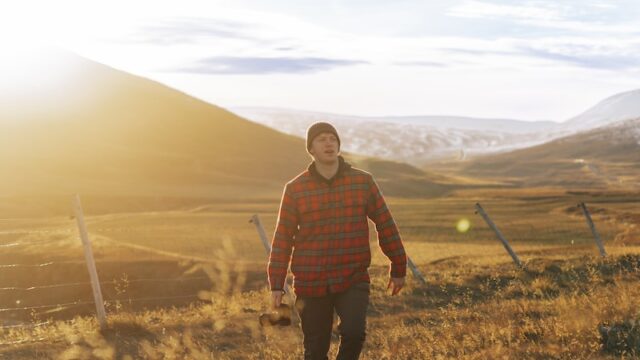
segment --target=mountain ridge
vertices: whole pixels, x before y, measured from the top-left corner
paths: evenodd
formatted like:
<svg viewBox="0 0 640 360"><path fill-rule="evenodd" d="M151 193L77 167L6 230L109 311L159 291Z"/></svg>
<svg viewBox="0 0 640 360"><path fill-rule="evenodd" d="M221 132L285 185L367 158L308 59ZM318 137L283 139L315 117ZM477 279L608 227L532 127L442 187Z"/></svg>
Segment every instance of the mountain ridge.
<svg viewBox="0 0 640 360"><path fill-rule="evenodd" d="M284 133L303 136L308 126L315 121L330 121L343 133L347 134L349 141L345 143L345 149L351 152L369 154L396 161L407 161L419 167L444 161L462 161L473 157L496 153L503 153L515 150L539 145L559 138L616 122L640 116L640 90L633 90L614 95L600 102L582 114L562 123L547 121L528 122L519 120L474 118L450 116L405 116L367 117L263 107L229 107L230 110L249 120L268 126ZM623 111L617 111L615 104L620 102L621 98L625 104ZM366 132L359 130L366 127ZM608 116L611 111L614 115Z"/></svg>

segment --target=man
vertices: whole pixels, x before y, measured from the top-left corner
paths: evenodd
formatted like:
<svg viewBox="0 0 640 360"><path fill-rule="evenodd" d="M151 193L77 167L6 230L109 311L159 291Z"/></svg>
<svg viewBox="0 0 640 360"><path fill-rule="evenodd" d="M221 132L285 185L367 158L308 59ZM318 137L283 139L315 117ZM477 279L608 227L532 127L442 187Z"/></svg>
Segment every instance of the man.
<svg viewBox="0 0 640 360"><path fill-rule="evenodd" d="M371 259L368 218L375 223L380 247L391 261L389 286L394 296L403 287L407 261L405 251L396 225L387 207L381 192L370 173L351 167L340 155L340 139L336 130L331 124L320 122L309 126L307 133L307 150L314 160L307 169L285 185L268 265L268 272L274 308L281 304L287 271L290 261L296 296L296 307L299 311L304 338L304 359L326 359L330 344L334 309L340 319L339 326L341 341L337 359L358 359L365 339L366 314L369 298L369 279L368 270Z"/></svg>

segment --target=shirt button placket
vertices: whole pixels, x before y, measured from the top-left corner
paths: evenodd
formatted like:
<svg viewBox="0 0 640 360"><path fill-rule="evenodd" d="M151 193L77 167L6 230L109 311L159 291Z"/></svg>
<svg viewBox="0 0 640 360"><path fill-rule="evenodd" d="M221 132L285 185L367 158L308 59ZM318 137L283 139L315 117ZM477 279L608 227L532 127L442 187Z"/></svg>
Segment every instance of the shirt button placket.
<svg viewBox="0 0 640 360"><path fill-rule="evenodd" d="M328 274L329 276L327 269L327 259L329 255L329 246L325 244L324 251L324 256L322 256L321 262L322 270L326 284L327 289L330 293L330 280ZM326 190L330 195L331 186L329 185L325 185L326 186ZM323 219L326 221L329 219ZM326 209L329 210L330 212L330 209Z"/></svg>

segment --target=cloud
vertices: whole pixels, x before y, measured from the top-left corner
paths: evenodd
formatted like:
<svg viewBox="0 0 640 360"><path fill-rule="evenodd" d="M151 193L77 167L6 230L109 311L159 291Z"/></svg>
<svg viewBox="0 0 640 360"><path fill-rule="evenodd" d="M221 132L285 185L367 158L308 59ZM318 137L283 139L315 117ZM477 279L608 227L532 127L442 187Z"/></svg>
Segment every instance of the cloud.
<svg viewBox="0 0 640 360"><path fill-rule="evenodd" d="M623 54L589 53L582 53L578 51L560 51L548 49L522 48L522 52L527 55L550 60L567 63L585 68L615 70L625 70L640 69L640 57L636 56Z"/></svg>
<svg viewBox="0 0 640 360"><path fill-rule="evenodd" d="M517 51L509 50L497 50L485 49L459 48L442 48L440 49L448 53L460 54L476 56L496 55L501 56L509 56L518 55Z"/></svg>
<svg viewBox="0 0 640 360"><path fill-rule="evenodd" d="M175 72L206 74L264 74L287 73L310 73L329 70L336 67L357 65L369 63L364 61L308 57L295 58L291 57L246 57L219 56L202 59L192 65L180 68L169 70Z"/></svg>
<svg viewBox="0 0 640 360"><path fill-rule="evenodd" d="M441 68L448 67L449 65L445 63L441 62L427 61L403 61L401 62L394 62L394 65L400 66L404 66L425 67L437 67Z"/></svg>
<svg viewBox="0 0 640 360"><path fill-rule="evenodd" d="M448 11L448 15L457 17L474 18L503 18L533 20L559 20L564 19L562 12L558 7L543 3L537 2L534 6L533 4L519 5L506 5L480 1L473 0L466 1L459 5L453 7Z"/></svg>
<svg viewBox="0 0 640 360"><path fill-rule="evenodd" d="M640 33L640 29L636 26L636 19L624 21L625 13L621 12L618 6L599 2L568 2L562 3L550 1L524 1L517 5L500 4L493 2L474 0L468 0L448 9L447 16L472 19L486 19L526 25L532 28L562 30L578 33L590 33L627 35ZM633 14L637 10L629 9L628 13Z"/></svg>
<svg viewBox="0 0 640 360"><path fill-rule="evenodd" d="M152 23L148 24L142 24L127 37L123 42L139 43L143 43L168 46L169 45L192 44L204 39L221 39L244 40L257 42L261 40L258 37L252 34L256 32L252 25L242 22L207 18L171 18L169 19L156 20Z"/></svg>

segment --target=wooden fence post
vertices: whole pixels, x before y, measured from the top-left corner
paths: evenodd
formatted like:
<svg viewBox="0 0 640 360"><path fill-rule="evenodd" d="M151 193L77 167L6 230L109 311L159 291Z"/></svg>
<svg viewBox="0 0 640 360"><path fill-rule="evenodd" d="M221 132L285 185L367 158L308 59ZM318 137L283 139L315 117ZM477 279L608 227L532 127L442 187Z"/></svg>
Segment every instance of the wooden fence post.
<svg viewBox="0 0 640 360"><path fill-rule="evenodd" d="M270 242L269 241L264 228L260 220L259 216L256 214L254 215L253 215L249 222L254 224L267 254L268 255L270 254L271 250Z"/></svg>
<svg viewBox="0 0 640 360"><path fill-rule="evenodd" d="M594 237L595 242L599 249L599 251L602 257L606 257L607 255L600 236L595 226L588 210L584 202L580 202L578 205L582 210L588 224Z"/></svg>
<svg viewBox="0 0 640 360"><path fill-rule="evenodd" d="M484 210L479 203L476 204L477 213L481 213L480 214L488 225L492 228L496 235L512 258L514 262L518 267L522 267L522 263L516 254L511 247L506 239Z"/></svg>
<svg viewBox="0 0 640 360"><path fill-rule="evenodd" d="M423 285L427 284L426 280L422 274L416 266L408 255L407 256L408 265L411 271L413 276L420 281Z"/></svg>
<svg viewBox="0 0 640 360"><path fill-rule="evenodd" d="M76 195L74 201L74 210L84 251L84 253L90 277L97 314L101 329L105 329L107 325L106 318L106 313L97 272L91 245L85 223L80 199L80 195Z"/></svg>

